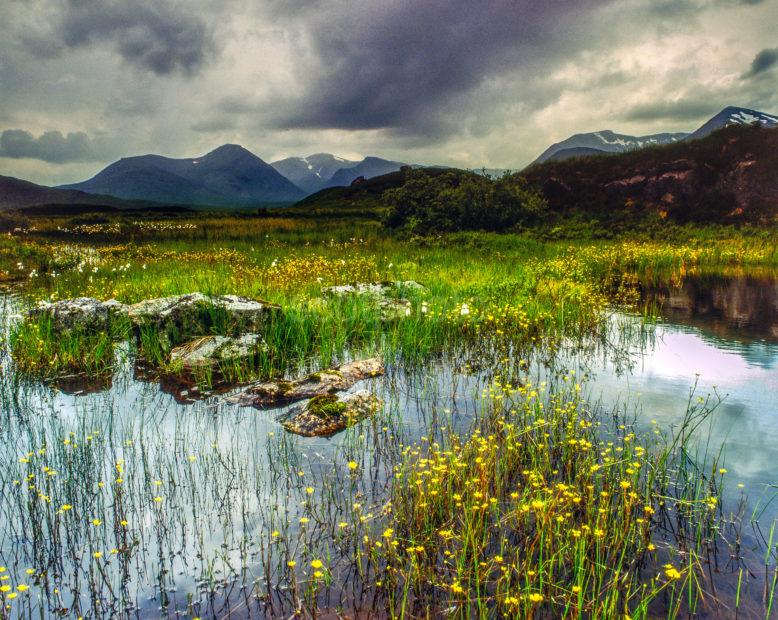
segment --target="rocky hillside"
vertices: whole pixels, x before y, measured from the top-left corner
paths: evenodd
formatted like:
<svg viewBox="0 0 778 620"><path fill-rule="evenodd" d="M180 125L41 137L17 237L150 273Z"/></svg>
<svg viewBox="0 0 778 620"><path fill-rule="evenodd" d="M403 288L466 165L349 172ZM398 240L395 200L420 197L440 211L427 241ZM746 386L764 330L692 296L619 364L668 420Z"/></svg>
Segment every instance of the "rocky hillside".
<svg viewBox="0 0 778 620"><path fill-rule="evenodd" d="M721 222L772 222L778 217L778 130L743 125L726 127L700 140L688 141L616 155L587 157L534 165L520 174L542 191L554 211L583 211L605 217L654 214L661 218L669 217L678 221Z"/></svg>

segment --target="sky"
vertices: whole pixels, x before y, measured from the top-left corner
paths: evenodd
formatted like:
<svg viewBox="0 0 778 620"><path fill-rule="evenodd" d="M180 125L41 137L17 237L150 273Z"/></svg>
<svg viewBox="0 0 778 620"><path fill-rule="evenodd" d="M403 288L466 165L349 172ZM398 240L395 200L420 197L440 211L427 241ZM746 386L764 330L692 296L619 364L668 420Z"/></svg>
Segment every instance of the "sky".
<svg viewBox="0 0 778 620"><path fill-rule="evenodd" d="M736 105L778 114L778 0L260 0L1 0L0 5L0 173L50 185L84 180L120 157L151 153L177 157L197 157L224 143L239 143L267 161L325 151L353 159L369 154L412 163L520 169L548 146L574 133L607 129L635 135L694 129L725 106Z"/></svg>

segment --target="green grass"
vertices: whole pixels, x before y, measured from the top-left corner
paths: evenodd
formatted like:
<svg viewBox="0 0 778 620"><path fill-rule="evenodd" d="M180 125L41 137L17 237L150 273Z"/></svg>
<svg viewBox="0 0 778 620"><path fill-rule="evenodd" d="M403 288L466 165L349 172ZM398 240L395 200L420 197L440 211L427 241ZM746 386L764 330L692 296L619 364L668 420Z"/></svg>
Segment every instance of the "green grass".
<svg viewBox="0 0 778 620"><path fill-rule="evenodd" d="M148 298L195 292L244 295L281 304L285 314L266 330L269 352L238 373L246 377L284 373L290 365L326 366L350 351L382 351L388 355L418 360L462 342L488 338L514 343L594 332L606 305L637 306L639 284L674 281L694 273L736 273L743 270L772 272L778 265L775 236L755 229L750 235L731 229L675 229L671 240L545 241L527 235L459 234L427 239L405 239L384 235L373 222L315 222L293 219L203 214L153 222L135 222L120 218L96 224L73 224L54 217L35 222L36 231L0 240L0 266L10 279L22 279L22 293L32 301L88 296L132 303ZM49 372L91 371L108 363L107 344L95 347L94 337L75 337L57 344L41 325L20 326L14 337L16 359L25 370L45 369ZM376 280L416 280L428 287L428 294L411 294L412 313L403 320L382 322L376 309L358 300L325 301L320 298L322 286ZM155 334L143 333L138 347L143 356L163 367L170 348L155 341ZM79 341L90 354L79 356ZM206 333L226 333L216 326Z"/></svg>

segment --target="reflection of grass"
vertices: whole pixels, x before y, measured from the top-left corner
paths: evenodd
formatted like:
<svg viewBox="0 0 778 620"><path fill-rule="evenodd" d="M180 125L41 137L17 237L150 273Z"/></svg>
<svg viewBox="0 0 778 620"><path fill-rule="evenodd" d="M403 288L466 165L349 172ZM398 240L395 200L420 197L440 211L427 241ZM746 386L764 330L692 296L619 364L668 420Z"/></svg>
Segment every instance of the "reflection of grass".
<svg viewBox="0 0 778 620"><path fill-rule="evenodd" d="M546 386L501 361L503 353L496 349L486 361L494 380L484 385L482 400L455 392L479 412L473 426L452 432L453 417L435 410L452 398L451 388L422 383L408 397L423 407L424 429L409 437L406 412L383 411L331 442L316 444L286 436L267 414L194 407L164 414L156 391L133 393L132 412L121 412L119 391L78 408L75 416L30 415L39 394L18 393L6 375L0 384L5 429L0 454L0 539L0 565L7 567L14 599L4 599L18 617L35 617L67 609L85 617L121 617L130 602L155 594L154 606L172 614L173 599L192 616L242 614L247 608L273 616L315 615L338 600L345 614L358 617L376 609L395 616L499 617L610 618L683 617L711 587L707 571L717 544L723 557L730 552L726 539L719 538L721 473L714 461L705 470L689 460L691 429L708 415L704 404L691 407L678 438L637 434L622 420L600 415L581 400L574 375L552 373ZM414 382L399 382L391 373L382 385L401 394ZM196 578L201 587L185 592L178 573ZM755 582L744 570L744 602ZM722 587L722 605L734 605ZM486 356L488 349L476 349L471 356ZM154 592L149 584L165 584ZM177 598L167 591L179 587Z"/></svg>

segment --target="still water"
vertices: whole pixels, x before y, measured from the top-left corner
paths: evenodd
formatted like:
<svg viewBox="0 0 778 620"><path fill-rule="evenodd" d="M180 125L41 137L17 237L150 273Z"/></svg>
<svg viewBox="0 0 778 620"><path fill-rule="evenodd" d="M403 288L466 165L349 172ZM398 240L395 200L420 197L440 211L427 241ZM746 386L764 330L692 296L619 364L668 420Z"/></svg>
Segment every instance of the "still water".
<svg viewBox="0 0 778 620"><path fill-rule="evenodd" d="M290 527L302 548L312 543L313 532L297 526L300 518L312 516L307 493L339 492L327 472L344 470L351 459L360 463L360 478L348 482L367 505L379 505L385 500L386 480L399 445L430 439L447 426L466 432L481 410L480 393L492 378L492 370L479 370L459 362L437 361L414 373L389 365L387 376L354 386L373 390L386 402L383 413L331 439L308 439L286 434L278 422L286 410L261 411L229 405L222 395L187 402L152 383L135 379L131 358L119 355L118 368L109 389L72 394L17 377L5 347L0 362L0 562L16 582L30 583L32 595L12 612L16 617L65 615L155 617L180 614L219 618L232 610L233 617L260 616L253 589L264 578L263 553L273 530ZM639 318L613 314L610 335L595 346L565 350L550 366L543 352L529 355L532 381L553 380L554 374L571 369L588 378L586 392L606 410L621 408L631 412L640 427L670 429L681 419L690 399L711 397L720 402L702 431L699 446L713 456L723 447L719 466L726 466L725 509L735 510L741 497L747 497L747 519L752 516L764 532L778 515L778 501L772 501L778 480L778 280L744 278L696 280L645 291L665 319L644 329ZM70 506L56 523L43 519L31 496L55 506ZM17 302L7 296L0 307L5 332L19 312ZM95 571L95 553L100 554L102 571ZM327 517L335 523L340 517L335 508Z"/></svg>

